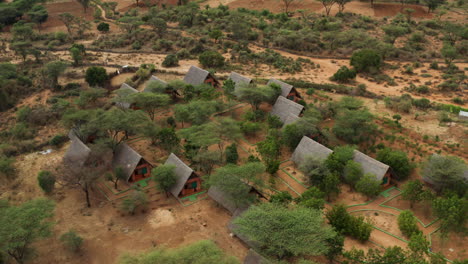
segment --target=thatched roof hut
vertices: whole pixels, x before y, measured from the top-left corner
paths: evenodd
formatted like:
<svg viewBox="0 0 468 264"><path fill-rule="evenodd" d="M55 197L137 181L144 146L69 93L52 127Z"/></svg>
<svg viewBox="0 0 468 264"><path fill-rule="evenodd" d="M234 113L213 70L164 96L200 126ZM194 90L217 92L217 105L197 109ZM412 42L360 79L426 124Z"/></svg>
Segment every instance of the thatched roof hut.
<svg viewBox="0 0 468 264"><path fill-rule="evenodd" d="M124 82L121 86L116 92L117 93L121 95L125 94L126 95L130 95L136 93L140 92L139 91L129 85L125 83ZM116 102L116 105L119 107L126 109L130 108L131 104L128 102Z"/></svg>
<svg viewBox="0 0 468 264"><path fill-rule="evenodd" d="M207 71L198 67L194 66L191 66L188 71L184 78L184 82L196 86L204 83L208 83L214 86L219 82L214 78L214 76Z"/></svg>
<svg viewBox="0 0 468 264"><path fill-rule="evenodd" d="M364 175L369 173L375 175L378 180L383 180L390 168L389 166L379 161L372 158L357 150L354 150L353 160L358 163L361 164L363 171Z"/></svg>
<svg viewBox="0 0 468 264"><path fill-rule="evenodd" d="M304 135L300 142L294 151L291 158L296 164L302 164L305 160L309 156L319 160L325 160L333 151L319 143Z"/></svg>
<svg viewBox="0 0 468 264"><path fill-rule="evenodd" d="M295 116L299 117L299 116L302 112L304 110L304 106L294 102L282 96L279 96L273 107L271 111L271 115L278 116L279 118L283 123L287 121L288 118L292 118L289 116Z"/></svg>
<svg viewBox="0 0 468 264"><path fill-rule="evenodd" d="M170 192L172 194L176 197L180 197L179 196L183 190L185 185L187 182L191 177L191 176L198 177L195 173L193 169L192 169L188 166L180 159L173 153L171 153L167 160L166 159L165 165L174 165L175 167L175 171L176 177L177 179L175 185L171 187Z"/></svg>

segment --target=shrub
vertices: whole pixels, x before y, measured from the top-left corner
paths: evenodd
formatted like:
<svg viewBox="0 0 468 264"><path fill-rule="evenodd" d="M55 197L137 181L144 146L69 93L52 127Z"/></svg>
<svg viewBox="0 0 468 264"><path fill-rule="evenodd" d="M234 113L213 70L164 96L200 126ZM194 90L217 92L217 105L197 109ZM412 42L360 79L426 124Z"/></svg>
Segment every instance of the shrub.
<svg viewBox="0 0 468 264"><path fill-rule="evenodd" d="M66 233L63 234L60 238L64 245L67 249L73 252L78 252L82 246L83 240L75 231L71 230Z"/></svg>
<svg viewBox="0 0 468 264"><path fill-rule="evenodd" d="M454 102L454 103L463 105L464 104L464 100L463 99L459 97L455 97L455 99L454 97L452 101Z"/></svg>
<svg viewBox="0 0 468 264"><path fill-rule="evenodd" d="M165 67L175 67L179 65L179 60L177 56L178 55L172 54L168 54L170 55L167 55L162 63L162 66Z"/></svg>
<svg viewBox="0 0 468 264"><path fill-rule="evenodd" d="M55 136L49 141L49 143L50 145L55 146L59 146L67 141L68 141L68 137L60 134Z"/></svg>
<svg viewBox="0 0 468 264"><path fill-rule="evenodd" d="M38 175L38 183L41 189L46 193L50 193L53 191L56 180L55 176L50 172L48 171L40 171Z"/></svg>
<svg viewBox="0 0 468 264"><path fill-rule="evenodd" d="M224 66L225 60L223 56L219 53L215 51L204 51L199 57L199 62L205 67L212 67L217 68L215 67L220 67Z"/></svg>
<svg viewBox="0 0 468 264"><path fill-rule="evenodd" d="M270 200L271 203L287 204L291 202L293 199L293 198L289 192L285 191L282 191L273 195L271 195Z"/></svg>
<svg viewBox="0 0 468 264"><path fill-rule="evenodd" d="M273 175L277 172L281 163L279 160L274 160L268 159L266 162L266 169L265 171L270 174Z"/></svg>
<svg viewBox="0 0 468 264"><path fill-rule="evenodd" d="M343 82L347 82L350 80L355 78L356 76L356 72L354 69L350 69L347 67L346 66L342 66L331 78L332 81Z"/></svg>
<svg viewBox="0 0 468 264"><path fill-rule="evenodd" d="M283 125L282 121L276 116L269 115L267 119L268 125L271 128L281 128Z"/></svg>
<svg viewBox="0 0 468 264"><path fill-rule="evenodd" d="M59 32L55 32L54 37L54 39L60 42L61 43L65 43L68 37L68 34L64 32L58 31Z"/></svg>
<svg viewBox="0 0 468 264"><path fill-rule="evenodd" d="M429 87L425 85L420 85L422 86L418 86L416 89L416 92L424 94L428 94L429 92Z"/></svg>
<svg viewBox="0 0 468 264"><path fill-rule="evenodd" d="M132 45L132 49L136 50L140 50L142 46L141 42L139 41L135 41Z"/></svg>
<svg viewBox="0 0 468 264"><path fill-rule="evenodd" d="M108 76L106 70L102 67L92 66L87 69L85 79L87 83L91 86L98 86L103 87L107 80L108 80Z"/></svg>
<svg viewBox="0 0 468 264"><path fill-rule="evenodd" d="M382 59L380 55L377 51L369 49L361 49L363 50L356 51L352 54L350 64L359 72L371 72L371 73L379 70L381 66L382 62Z"/></svg>
<svg viewBox="0 0 468 264"><path fill-rule="evenodd" d="M102 22L97 25L97 29L98 31L106 33L107 32L110 30L109 24L107 23Z"/></svg>
<svg viewBox="0 0 468 264"><path fill-rule="evenodd" d="M336 231L342 234L351 236L358 239L363 242L367 241L370 237L373 227L367 222L366 222L363 216L356 217L349 214L346 209L346 206L342 205L334 205L331 210L326 211L326 217L329 222L329 224L333 226Z"/></svg>
<svg viewBox="0 0 468 264"><path fill-rule="evenodd" d="M28 106L24 106L20 108L19 108L16 113L16 118L19 122L23 122L27 120L31 112L31 108Z"/></svg>
<svg viewBox="0 0 468 264"><path fill-rule="evenodd" d="M8 177L10 175L14 173L14 169L13 165L14 159L8 158L4 156L0 155L0 174L2 174Z"/></svg>
<svg viewBox="0 0 468 264"><path fill-rule="evenodd" d="M425 98L420 98L422 99L417 99L413 100L413 103L415 107L422 109L427 109L431 107L431 105L430 100L429 100Z"/></svg>
<svg viewBox="0 0 468 264"><path fill-rule="evenodd" d="M413 167L406 153L401 151L395 150L389 148L385 148L379 151L378 151L376 159L380 161L385 164L389 165L393 170L395 174L395 178L398 180L403 180L407 178L410 174Z"/></svg>
<svg viewBox="0 0 468 264"><path fill-rule="evenodd" d="M416 219L412 212L408 210L404 210L406 211L401 212L399 216L398 217L398 224L399 228L404 235L409 238L413 235L418 233L421 232L418 228Z"/></svg>
<svg viewBox="0 0 468 264"><path fill-rule="evenodd" d="M431 63L430 66L431 69L438 70L439 68L438 63L435 61Z"/></svg>
<svg viewBox="0 0 468 264"><path fill-rule="evenodd" d="M225 152L226 158L226 162L229 163L236 164L238 160L239 157L237 149L237 144L234 143L232 144L226 148Z"/></svg>
<svg viewBox="0 0 468 264"><path fill-rule="evenodd" d="M261 129L260 124L252 122L246 121L241 124L241 130L244 134L248 136L252 136L254 135Z"/></svg>

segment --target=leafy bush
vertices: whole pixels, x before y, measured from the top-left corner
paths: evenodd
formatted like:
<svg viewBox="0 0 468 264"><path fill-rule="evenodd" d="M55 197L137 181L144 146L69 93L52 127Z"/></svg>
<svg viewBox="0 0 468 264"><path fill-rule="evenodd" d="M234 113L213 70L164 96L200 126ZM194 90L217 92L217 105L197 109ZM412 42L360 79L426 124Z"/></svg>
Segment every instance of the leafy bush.
<svg viewBox="0 0 468 264"><path fill-rule="evenodd" d="M326 211L326 217L332 227L333 226L336 231L344 235L349 235L353 237L358 239L363 242L367 241L370 237L373 227L367 222L366 222L363 216L356 217L349 214L346 209L346 205L334 205L331 210Z"/></svg>
<svg viewBox="0 0 468 264"><path fill-rule="evenodd" d="M271 203L287 204L291 202L293 199L293 198L289 192L285 191L282 191L273 195L271 195L270 200Z"/></svg>
<svg viewBox="0 0 468 264"><path fill-rule="evenodd" d="M398 217L398 224L399 228L404 235L409 238L413 235L421 232L418 227L416 218L411 211L408 210L402 211Z"/></svg>
<svg viewBox="0 0 468 264"><path fill-rule="evenodd" d="M431 105L430 100L429 100L425 98L420 98L422 99L417 99L413 100L413 105L418 108L423 109L427 109L431 107Z"/></svg>
<svg viewBox="0 0 468 264"><path fill-rule="evenodd" d="M241 124L241 130L244 134L248 136L252 136L256 134L259 130L260 132L261 127L259 123L249 122L251 121L246 121Z"/></svg>
<svg viewBox="0 0 468 264"><path fill-rule="evenodd" d="M357 72L371 72L369 73L377 72L380 68L382 63L382 59L380 54L377 51L369 49L361 49L363 50L356 51L352 54L350 64L355 68Z"/></svg>
<svg viewBox="0 0 468 264"><path fill-rule="evenodd" d="M269 115L267 119L268 125L271 128L279 128L283 126L283 124L279 118L280 117Z"/></svg>
<svg viewBox="0 0 468 264"><path fill-rule="evenodd" d="M223 56L219 53L215 51L204 51L199 57L199 62L205 67L212 67L217 68L215 67L220 67L224 66L225 60Z"/></svg>
<svg viewBox="0 0 468 264"><path fill-rule="evenodd" d="M0 174L2 174L8 177L9 176L14 173L14 166L13 168L14 159L5 157L6 156L0 155Z"/></svg>
<svg viewBox="0 0 468 264"><path fill-rule="evenodd" d="M59 134L59 135L54 136L49 142L50 145L55 146L59 146L66 142L67 140L68 142L68 137L64 135Z"/></svg>
<svg viewBox="0 0 468 264"><path fill-rule="evenodd" d="M97 30L101 32L105 32L104 33L108 32L110 28L108 23L102 22L97 25Z"/></svg>
<svg viewBox="0 0 468 264"><path fill-rule="evenodd" d="M50 193L53 191L56 180L55 176L50 172L48 171L40 171L38 175L38 183L41 189L46 193Z"/></svg>
<svg viewBox="0 0 468 264"><path fill-rule="evenodd" d="M239 156L237 149L237 144L234 143L232 144L226 148L225 152L226 158L226 162L229 163L236 164L238 160Z"/></svg>
<svg viewBox="0 0 468 264"><path fill-rule="evenodd" d="M87 69L85 79L87 83L91 86L98 86L103 87L107 80L108 80L108 76L106 70L102 67L92 66Z"/></svg>
<svg viewBox="0 0 468 264"><path fill-rule="evenodd" d="M170 55L167 55L162 63L162 66L165 67L175 67L179 65L179 60L177 56L178 55L172 54L168 54Z"/></svg>
<svg viewBox="0 0 468 264"><path fill-rule="evenodd" d="M82 246L83 240L75 231L71 230L66 233L63 234L60 238L64 245L67 249L73 252L78 252Z"/></svg>
<svg viewBox="0 0 468 264"><path fill-rule="evenodd" d="M385 164L389 165L393 170L395 174L395 178L398 180L403 180L407 178L410 174L413 167L406 153L398 150L393 150L389 148L385 148L378 151L376 159L380 161Z"/></svg>
<svg viewBox="0 0 468 264"><path fill-rule="evenodd" d="M331 78L332 81L343 82L347 82L352 79L354 79L356 76L356 71L345 66L342 66Z"/></svg>

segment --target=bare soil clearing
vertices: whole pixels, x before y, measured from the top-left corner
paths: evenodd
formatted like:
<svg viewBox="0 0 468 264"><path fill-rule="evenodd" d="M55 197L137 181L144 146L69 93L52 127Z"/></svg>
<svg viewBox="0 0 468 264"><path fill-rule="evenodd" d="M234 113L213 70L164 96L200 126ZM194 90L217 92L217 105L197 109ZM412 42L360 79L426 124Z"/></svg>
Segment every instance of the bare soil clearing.
<svg viewBox="0 0 468 264"><path fill-rule="evenodd" d="M59 19L59 14L64 13L69 13L74 16L82 18L88 21L93 21L94 17L93 18L94 8L90 6L85 13L81 5L76 1L65 1L61 2L47 3L45 5L49 15L47 21L42 24L42 32L53 32L60 31L67 32L65 25Z"/></svg>
<svg viewBox="0 0 468 264"><path fill-rule="evenodd" d="M432 242L431 249L434 252L439 252L446 256L447 258L452 260L455 259L463 260L468 258L468 249L466 246L468 243L468 237L457 234L452 233L447 236L449 237L443 238L440 236L440 232L435 232L431 237Z"/></svg>

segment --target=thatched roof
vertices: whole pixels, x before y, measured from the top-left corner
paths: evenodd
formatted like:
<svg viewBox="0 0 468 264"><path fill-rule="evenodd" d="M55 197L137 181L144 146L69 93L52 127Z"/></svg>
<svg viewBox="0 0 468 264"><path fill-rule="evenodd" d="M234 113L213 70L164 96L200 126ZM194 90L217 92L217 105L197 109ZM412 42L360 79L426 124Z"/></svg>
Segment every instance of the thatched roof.
<svg viewBox="0 0 468 264"><path fill-rule="evenodd" d="M209 72L205 70L195 66L191 66L184 78L184 82L185 82L192 85L198 85L203 84L210 74Z"/></svg>
<svg viewBox="0 0 468 264"><path fill-rule="evenodd" d="M235 72L231 72L229 78L230 79L235 82L235 86L236 90L239 86L251 84L253 80L252 79L241 75Z"/></svg>
<svg viewBox="0 0 468 264"><path fill-rule="evenodd" d="M284 122L283 123L283 128L288 125L293 123L299 120L300 118L301 117L291 114L289 114L286 118Z"/></svg>
<svg viewBox="0 0 468 264"><path fill-rule="evenodd" d="M374 175L375 175L378 180L382 180L389 169L390 167L387 165L366 155L361 152L357 150L354 150L353 160L358 163L362 165L363 173L366 174L370 173Z"/></svg>
<svg viewBox="0 0 468 264"><path fill-rule="evenodd" d="M271 115L278 116L283 123L288 119L290 115L295 116L299 116L304 108L304 106L294 102L282 96L279 96L273 107L271 111Z"/></svg>
<svg viewBox="0 0 468 264"><path fill-rule="evenodd" d="M112 166L114 169L118 167L122 168L127 178L127 182L129 180L132 174L142 158L143 157L125 143L123 142L118 145L116 150L115 151L112 162Z"/></svg>
<svg viewBox="0 0 468 264"><path fill-rule="evenodd" d="M236 211L240 209L240 210L244 210L249 206L239 207L235 204L235 203L230 200L228 194L224 193L221 189L215 186L211 186L208 191L208 196L211 198L226 209L232 214L235 214Z"/></svg>
<svg viewBox="0 0 468 264"><path fill-rule="evenodd" d="M244 260L244 264L267 264L272 263L269 261L254 250L252 249L250 249L247 255Z"/></svg>
<svg viewBox="0 0 468 264"><path fill-rule="evenodd" d="M163 80L153 75L152 75L149 80L151 82L156 82L164 86L165 86L169 85ZM151 92L146 86L145 89L144 88L143 92Z"/></svg>
<svg viewBox="0 0 468 264"><path fill-rule="evenodd" d="M304 135L300 142L294 151L291 158L296 164L302 164L308 156L312 157L319 160L325 160L333 151L319 143Z"/></svg>
<svg viewBox="0 0 468 264"><path fill-rule="evenodd" d="M171 153L167 160L166 159L165 165L174 165L175 167L175 171L176 177L177 179L175 184L171 187L170 192L171 193L176 197L178 197L181 191L182 191L185 184L190 177L194 171L181 160L173 153Z"/></svg>
<svg viewBox="0 0 468 264"><path fill-rule="evenodd" d="M74 133L75 132L70 131L69 136L71 140L71 143L67 151L64 156L64 162L71 166L82 167L87 160L89 155L91 151L92 150L78 138Z"/></svg>
<svg viewBox="0 0 468 264"><path fill-rule="evenodd" d="M138 93L139 91L129 85L125 83L123 83L120 88L115 92L119 93L123 93L128 94ZM116 102L116 105L122 108L128 109L129 108L131 104L127 102Z"/></svg>
<svg viewBox="0 0 468 264"><path fill-rule="evenodd" d="M294 87L291 85L286 83L272 78L268 81L267 85L270 85L272 83L278 84L281 88L282 92L281 93L282 96L287 97L288 95Z"/></svg>

